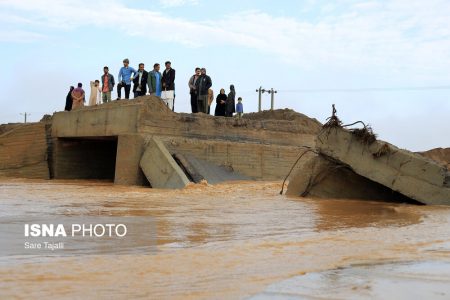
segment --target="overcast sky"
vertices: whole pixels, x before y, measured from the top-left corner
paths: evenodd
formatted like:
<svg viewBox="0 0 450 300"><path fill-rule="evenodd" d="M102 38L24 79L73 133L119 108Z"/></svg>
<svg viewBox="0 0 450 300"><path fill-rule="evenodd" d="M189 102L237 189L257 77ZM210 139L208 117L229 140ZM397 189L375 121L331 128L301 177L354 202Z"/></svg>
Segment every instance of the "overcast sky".
<svg viewBox="0 0 450 300"><path fill-rule="evenodd" d="M362 120L371 125L380 138L404 148L417 151L440 147L450 147L450 4L449 0L335 1L290 1L248 0L244 1L168 0L155 1L133 0L92 1L76 0L0 0L0 42L3 67L0 88L0 123L23 121L21 113L28 112L32 121L38 121L44 114L62 110L69 86L81 82L87 87L90 80L99 79L103 66L108 65L111 72L116 78L123 58L129 58L132 67L143 61L150 72L153 63L171 60L176 73L176 112L186 112L190 110L187 82L196 66L206 67L215 91L235 85L238 96L244 97L244 112L257 110L257 87L278 89L275 99L275 108L291 108L323 122L331 113L331 104L335 103L340 117L346 123ZM263 97L263 108L270 108L270 97L266 93Z"/></svg>

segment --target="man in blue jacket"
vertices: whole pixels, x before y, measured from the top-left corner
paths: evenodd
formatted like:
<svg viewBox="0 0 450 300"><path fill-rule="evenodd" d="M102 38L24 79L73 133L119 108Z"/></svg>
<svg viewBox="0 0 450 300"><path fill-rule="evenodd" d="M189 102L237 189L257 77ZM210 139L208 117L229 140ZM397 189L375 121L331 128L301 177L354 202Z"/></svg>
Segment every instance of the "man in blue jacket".
<svg viewBox="0 0 450 300"><path fill-rule="evenodd" d="M129 66L129 60L124 58L123 62L124 66L120 69L118 77L118 81L117 90L118 96L117 100L121 100L121 90L123 86L125 90L125 99L129 99L129 96L131 88L131 82L136 74L137 73L135 69Z"/></svg>

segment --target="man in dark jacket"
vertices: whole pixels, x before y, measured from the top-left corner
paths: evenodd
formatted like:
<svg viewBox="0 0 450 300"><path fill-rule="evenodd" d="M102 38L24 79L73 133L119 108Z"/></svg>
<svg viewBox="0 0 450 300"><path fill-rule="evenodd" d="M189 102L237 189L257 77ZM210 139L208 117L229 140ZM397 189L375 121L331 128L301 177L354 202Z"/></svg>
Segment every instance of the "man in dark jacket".
<svg viewBox="0 0 450 300"><path fill-rule="evenodd" d="M115 85L114 76L110 74L109 73L109 69L106 65L104 68L104 73L101 77L102 87L102 103L111 102L111 92L112 92Z"/></svg>
<svg viewBox="0 0 450 300"><path fill-rule="evenodd" d="M134 97L145 96L147 89L148 73L144 68L144 64L140 62L138 71L136 74L135 78L133 79L134 87L133 86Z"/></svg>
<svg viewBox="0 0 450 300"><path fill-rule="evenodd" d="M166 69L164 71L162 77L162 90L161 97L164 102L169 108L169 109L174 110L175 82L175 70L171 68L171 62L167 61L165 64Z"/></svg>
<svg viewBox="0 0 450 300"><path fill-rule="evenodd" d="M211 78L207 75L206 74L206 69L202 67L201 72L201 76L197 79L196 83L197 99L197 104L198 112L208 113L208 92L209 88L211 88L212 84L212 82Z"/></svg>
<svg viewBox="0 0 450 300"><path fill-rule="evenodd" d="M201 69L197 67L196 69L195 67L195 74L191 76L190 81L189 79L188 85L190 89L191 103L191 107L192 113L196 113L198 112L197 103L197 96L196 83L201 74Z"/></svg>

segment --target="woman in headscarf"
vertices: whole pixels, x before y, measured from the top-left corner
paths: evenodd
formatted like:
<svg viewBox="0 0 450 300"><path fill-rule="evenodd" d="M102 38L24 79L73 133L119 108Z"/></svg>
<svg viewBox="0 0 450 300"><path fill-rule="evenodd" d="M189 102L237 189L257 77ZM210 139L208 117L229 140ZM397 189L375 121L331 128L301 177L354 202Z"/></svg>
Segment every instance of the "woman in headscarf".
<svg viewBox="0 0 450 300"><path fill-rule="evenodd" d="M228 117L232 117L234 112L235 112L235 94L236 96L234 85L230 85L230 91L227 98L226 105L226 109L225 116Z"/></svg>
<svg viewBox="0 0 450 300"><path fill-rule="evenodd" d="M74 86L70 86L70 89L66 97L65 110L66 111L71 111L72 107L72 96L71 94L74 89Z"/></svg>
<svg viewBox="0 0 450 300"><path fill-rule="evenodd" d="M216 101L215 116L225 116L226 108L227 95L225 94L225 90L222 88L216 98Z"/></svg>

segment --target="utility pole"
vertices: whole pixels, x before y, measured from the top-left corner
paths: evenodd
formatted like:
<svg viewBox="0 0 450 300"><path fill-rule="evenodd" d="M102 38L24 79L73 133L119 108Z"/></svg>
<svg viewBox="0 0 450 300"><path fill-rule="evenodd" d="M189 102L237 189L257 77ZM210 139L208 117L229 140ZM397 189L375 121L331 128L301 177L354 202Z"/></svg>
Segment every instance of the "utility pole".
<svg viewBox="0 0 450 300"><path fill-rule="evenodd" d="M274 94L278 92L272 88L270 89L272 90L267 91L270 95L271 93L271 110L275 109L274 108Z"/></svg>
<svg viewBox="0 0 450 300"><path fill-rule="evenodd" d="M266 91L264 88L263 90L261 86L255 91L259 93L258 96L258 112L261 112L262 106L261 108L262 97L262 93L266 92Z"/></svg>
<svg viewBox="0 0 450 300"><path fill-rule="evenodd" d="M21 115L24 115L24 123L27 123L27 116L30 116L31 114L26 112L25 113L21 113Z"/></svg>
<svg viewBox="0 0 450 300"><path fill-rule="evenodd" d="M262 94L266 92L270 94L271 94L271 110L275 109L274 108L274 94L278 92L272 88L270 90L266 90L261 87L261 86L255 91L259 93L258 98L258 112L261 112L262 108L261 107L262 98Z"/></svg>

